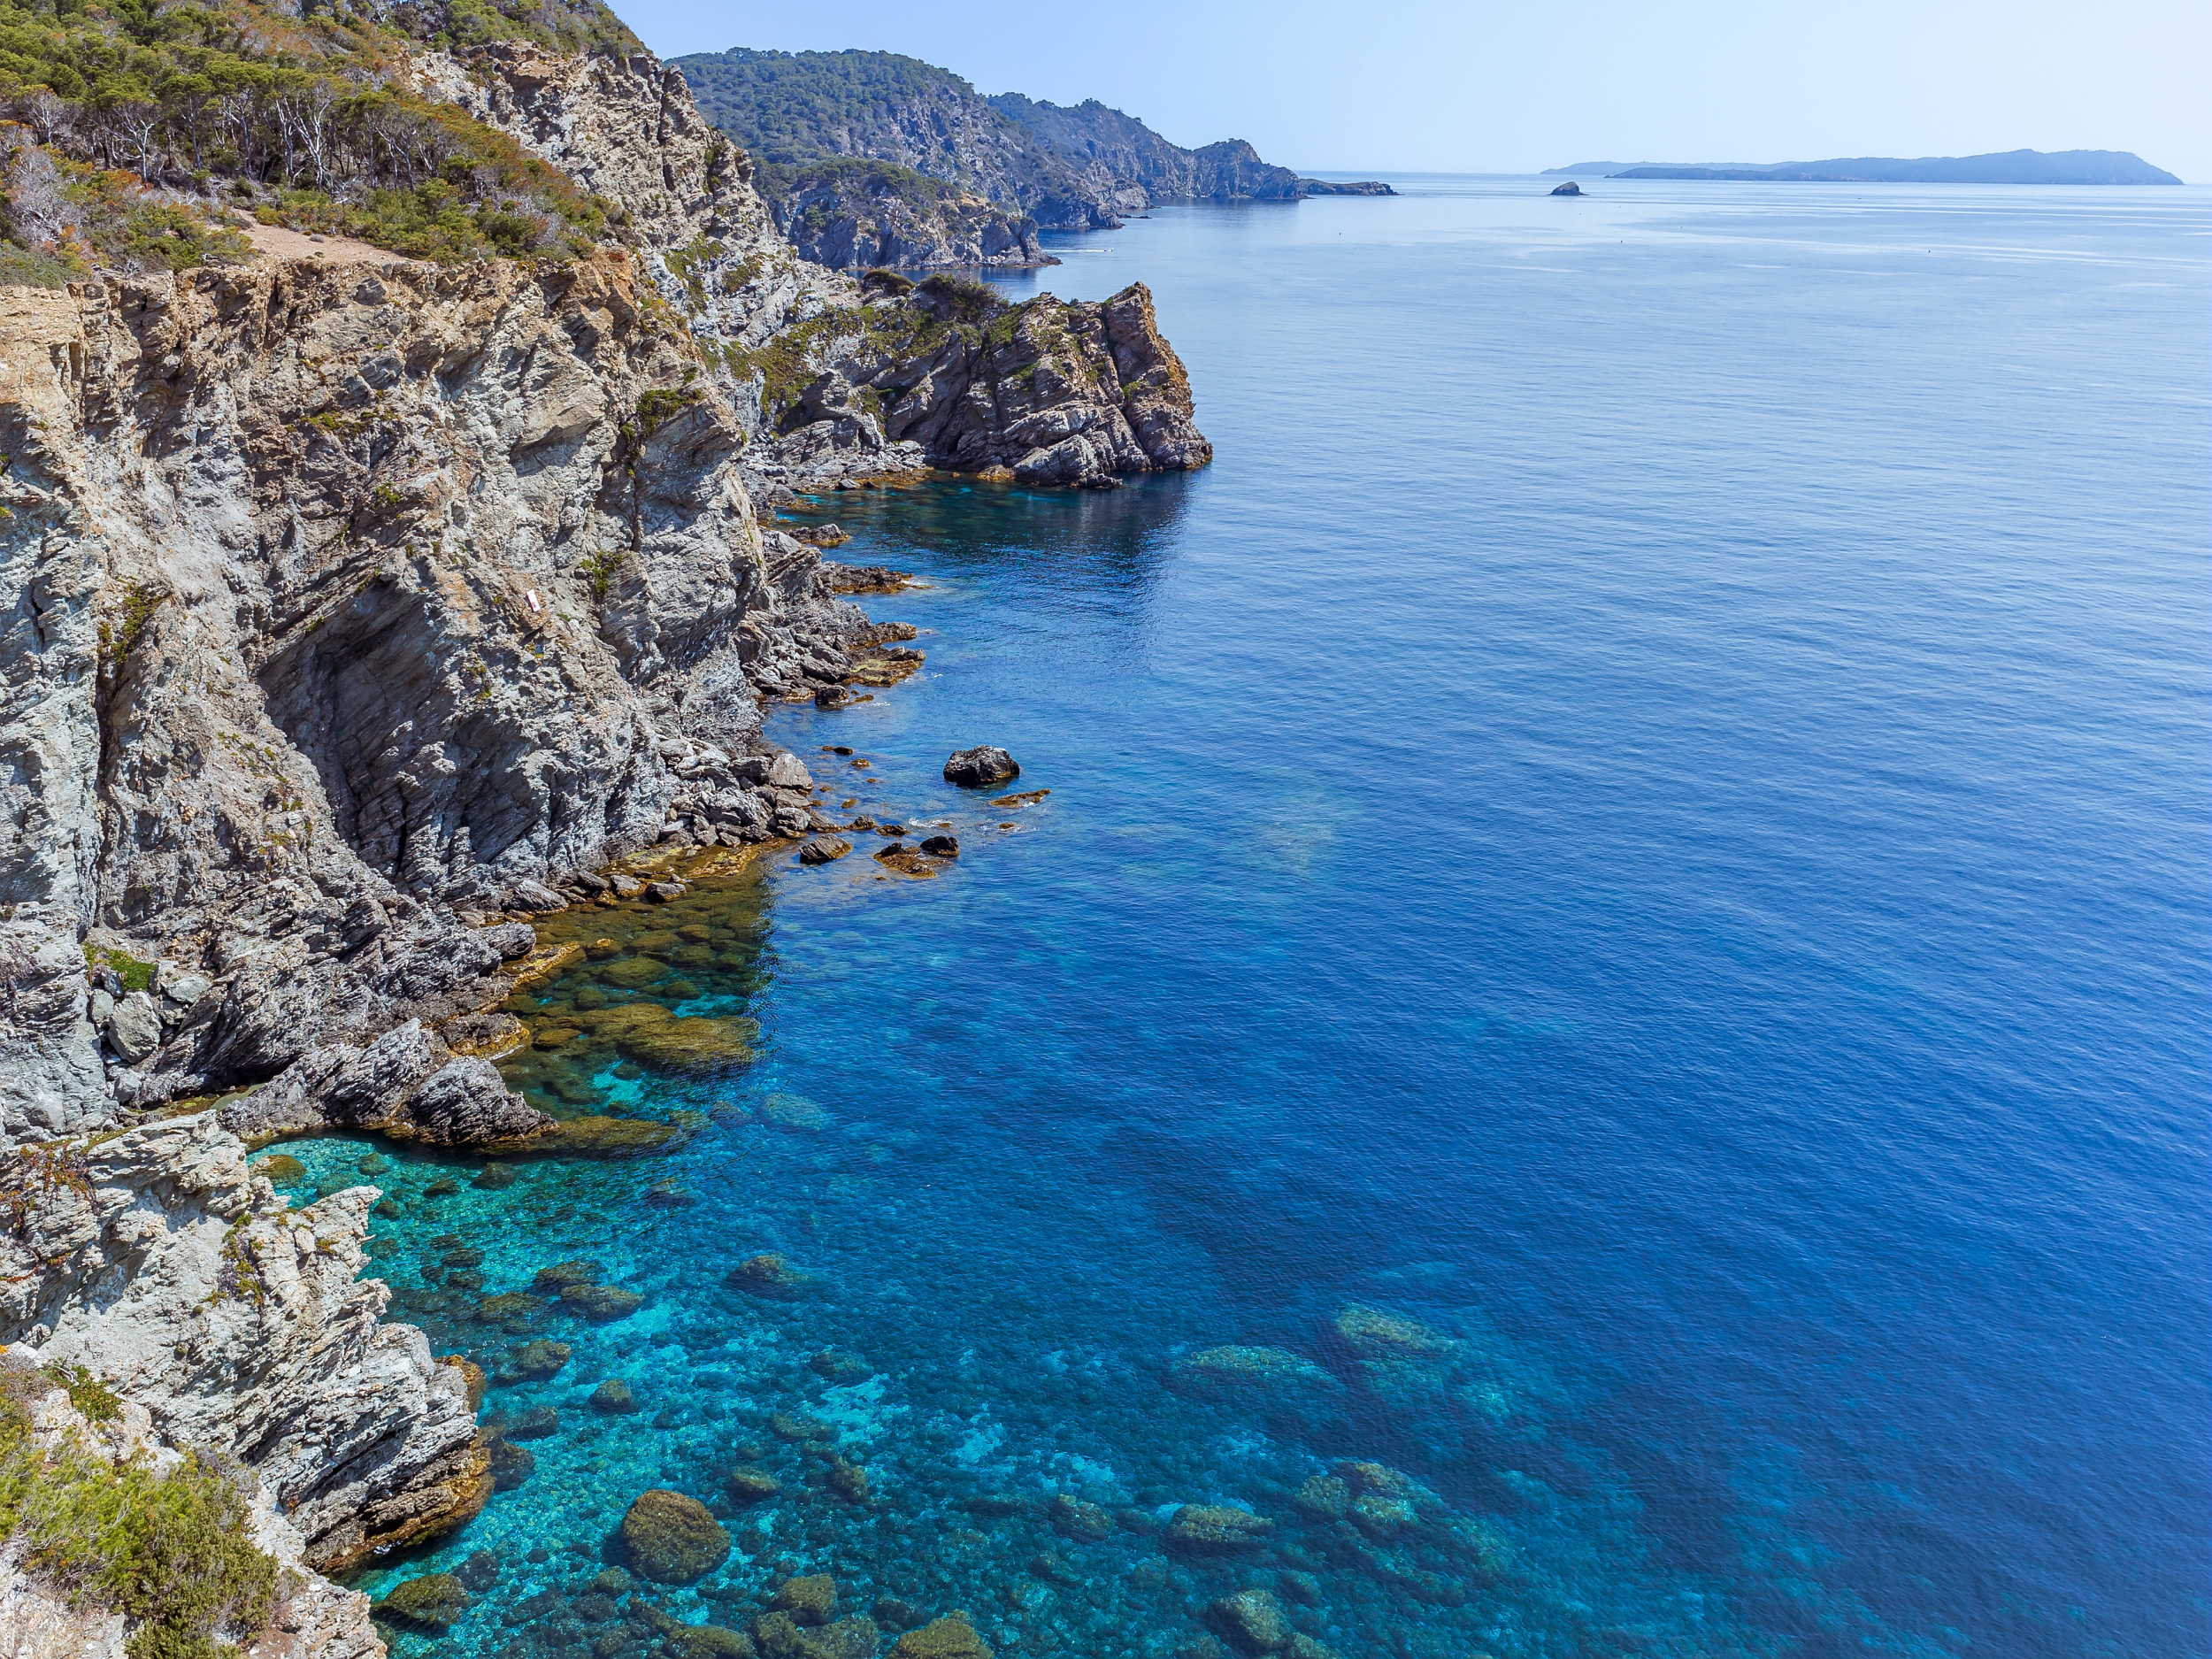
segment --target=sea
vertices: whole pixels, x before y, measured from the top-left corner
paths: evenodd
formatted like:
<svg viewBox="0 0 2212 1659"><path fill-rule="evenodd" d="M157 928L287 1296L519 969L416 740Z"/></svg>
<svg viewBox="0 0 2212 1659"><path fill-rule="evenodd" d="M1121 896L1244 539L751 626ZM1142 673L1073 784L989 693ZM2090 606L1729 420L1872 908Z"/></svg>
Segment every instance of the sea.
<svg viewBox="0 0 2212 1659"><path fill-rule="evenodd" d="M778 707L768 725L861 828L851 856L809 869L785 847L669 906L618 905L551 919L596 952L513 1005L552 1041L505 1064L548 1109L671 1125L672 1149L634 1160L480 1163L338 1139L296 1143L296 1199L368 1180L386 1194L370 1248L400 1317L484 1368L503 1487L463 1531L359 1574L369 1594L451 1572L470 1598L447 1629L391 1626L401 1654L866 1653L956 1612L996 1655L1145 1659L1762 1655L2162 1659L2212 1653L2212 1229L2207 1121L2212 945L2212 190L1590 181L1574 200L1529 177L1415 176L1392 197L1171 208L1054 245L1058 267L993 279L1008 296L1096 299L1142 280L1190 373L1211 466L1079 494L947 477L801 503L853 537L835 557L913 574L865 610L918 627L923 670L845 710ZM750 1064L673 1071L557 1032L568 1013L639 997L748 1033ZM729 1548L687 1583L654 1582L618 1531L642 1492L705 1504ZM942 780L951 750L1007 748L1019 779L982 792ZM834 1602L785 1593L829 1625L761 1622L782 1585L819 1574ZM922 875L871 853L949 833L961 849ZM571 1315L565 1282L617 1287L616 1317ZM961 1652L944 1624L902 1653Z"/></svg>

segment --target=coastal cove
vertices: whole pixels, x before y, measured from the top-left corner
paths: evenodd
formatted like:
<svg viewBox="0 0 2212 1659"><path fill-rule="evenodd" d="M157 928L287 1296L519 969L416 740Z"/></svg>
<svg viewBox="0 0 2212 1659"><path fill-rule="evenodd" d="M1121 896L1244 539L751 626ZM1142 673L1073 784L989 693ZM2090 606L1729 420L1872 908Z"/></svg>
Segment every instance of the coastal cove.
<svg viewBox="0 0 2212 1659"><path fill-rule="evenodd" d="M371 1179L387 1194L370 1250L403 1317L484 1368L511 1481L460 1533L358 1578L373 1595L448 1571L469 1594L446 1630L395 1631L401 1652L626 1652L662 1619L752 1631L790 1578L830 1574L839 1617L897 1629L960 1610L999 1654L1256 1651L1263 1638L1219 1603L1264 1588L1289 1628L1348 1655L2203 1653L2205 941L2205 193L1886 187L1881 195L1640 181L1555 204L1526 180L1411 180L1393 199L1185 208L1047 246L1066 263L1000 288L1094 300L1148 282L1195 386L1212 466L1080 494L936 476L913 488L819 495L787 518L852 533L836 557L918 574L867 611L922 629L923 671L847 710L775 709L765 735L806 760L838 813L959 836L961 856L919 880L856 854L816 870L780 854L685 896L546 918L611 943L510 1006L565 1038L502 1063L534 1102L672 1125L674 1150L621 1162L471 1161L348 1137L289 1141L295 1199ZM710 1503L733 1553L688 1586L636 1586L609 1539L639 1494L664 1486ZM751 1064L700 1071L595 1049L587 1016L632 997L728 1025ZM945 784L944 755L987 741L1023 763L1005 793Z"/></svg>

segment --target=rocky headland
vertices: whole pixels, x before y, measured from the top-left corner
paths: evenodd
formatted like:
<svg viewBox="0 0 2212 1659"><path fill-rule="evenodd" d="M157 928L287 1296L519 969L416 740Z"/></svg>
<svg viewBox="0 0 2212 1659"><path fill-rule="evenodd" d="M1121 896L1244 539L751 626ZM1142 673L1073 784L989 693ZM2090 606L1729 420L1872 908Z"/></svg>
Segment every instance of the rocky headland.
<svg viewBox="0 0 2212 1659"><path fill-rule="evenodd" d="M438 1361L363 1271L373 1181L292 1208L247 1166L247 1144L333 1127L513 1155L634 1150L638 1127L555 1115L510 1089L493 1064L518 1041L503 1001L576 958L524 924L598 897L681 898L665 855L798 841L829 827L806 765L764 740L763 705L894 684L919 657L842 594L881 590L893 572L842 572L776 512L802 491L894 480L929 466L1074 488L1206 462L1186 377L1141 285L1101 303L1007 303L975 283L854 280L803 259L755 188L753 160L702 119L684 81L598 8L312 21L254 9L249 75L218 145L185 105L157 104L129 149L81 77L20 86L4 133L8 265L0 296L0 935L1 1454L19 1489L72 1493L126 1478L196 1518L224 1584L173 1607L116 1588L146 1566L104 1532L107 1581L45 1571L39 1527L13 1511L0 1568L0 1626L14 1653L188 1653L219 1637L273 1655L380 1652L365 1601L319 1577L453 1527L481 1507L513 1448L478 1427L481 1373ZM659 1011L606 1036L658 1064L710 1066L743 1055L742 1033ZM248 236L273 226L380 242L376 257L257 257Z"/></svg>
<svg viewBox="0 0 2212 1659"><path fill-rule="evenodd" d="M1104 230L1157 204L1187 201L1294 201L1309 195L1393 195L1386 182L1325 183L1265 162L1248 142L1230 139L1187 150L1094 99L1067 108L1011 93L986 97L953 73L895 53L861 51L785 53L737 49L677 58L707 117L758 158L760 184L780 224L809 258L833 267L1032 266L1058 263L1038 242L1039 230Z"/></svg>

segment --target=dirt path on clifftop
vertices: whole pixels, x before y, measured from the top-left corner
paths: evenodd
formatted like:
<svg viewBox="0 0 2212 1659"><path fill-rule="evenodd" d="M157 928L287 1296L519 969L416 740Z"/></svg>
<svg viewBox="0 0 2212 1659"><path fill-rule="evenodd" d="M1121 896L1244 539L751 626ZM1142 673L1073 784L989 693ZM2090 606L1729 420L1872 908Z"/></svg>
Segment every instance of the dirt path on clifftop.
<svg viewBox="0 0 2212 1659"><path fill-rule="evenodd" d="M338 236L318 238L290 229L256 223L241 227L261 257L281 258L322 257L332 263L371 262L382 263L403 260L405 257L351 238Z"/></svg>

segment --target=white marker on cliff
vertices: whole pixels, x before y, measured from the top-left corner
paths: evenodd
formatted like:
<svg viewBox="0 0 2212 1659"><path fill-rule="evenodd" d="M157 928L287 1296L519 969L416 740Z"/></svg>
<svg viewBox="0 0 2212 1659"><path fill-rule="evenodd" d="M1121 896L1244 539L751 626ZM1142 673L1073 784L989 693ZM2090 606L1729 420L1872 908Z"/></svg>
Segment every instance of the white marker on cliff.
<svg viewBox="0 0 2212 1659"><path fill-rule="evenodd" d="M526 596L531 610L535 613L541 609L536 591L533 590L526 590Z"/></svg>

